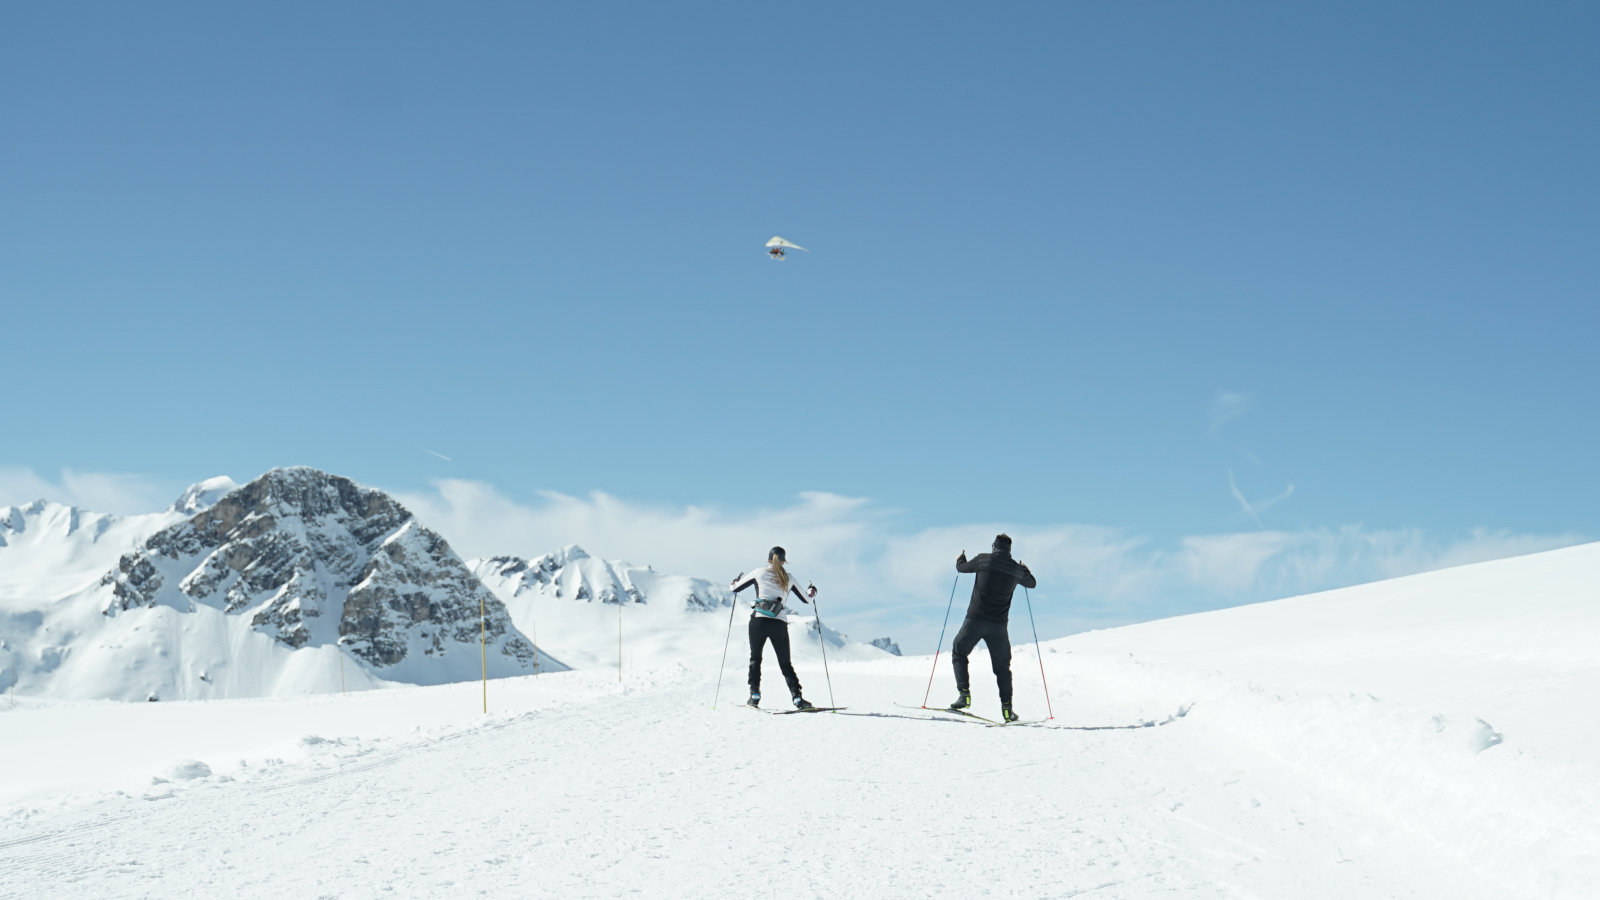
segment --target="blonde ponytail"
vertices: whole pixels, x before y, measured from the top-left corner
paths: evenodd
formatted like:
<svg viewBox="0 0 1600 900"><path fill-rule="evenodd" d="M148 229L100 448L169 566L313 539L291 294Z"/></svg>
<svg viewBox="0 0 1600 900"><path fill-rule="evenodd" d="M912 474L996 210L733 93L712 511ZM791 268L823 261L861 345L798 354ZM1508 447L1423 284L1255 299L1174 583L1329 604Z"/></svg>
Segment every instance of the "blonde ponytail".
<svg viewBox="0 0 1600 900"><path fill-rule="evenodd" d="M769 560L769 568L778 580L781 594L787 594L790 586L790 577L783 565L783 561L774 554Z"/></svg>

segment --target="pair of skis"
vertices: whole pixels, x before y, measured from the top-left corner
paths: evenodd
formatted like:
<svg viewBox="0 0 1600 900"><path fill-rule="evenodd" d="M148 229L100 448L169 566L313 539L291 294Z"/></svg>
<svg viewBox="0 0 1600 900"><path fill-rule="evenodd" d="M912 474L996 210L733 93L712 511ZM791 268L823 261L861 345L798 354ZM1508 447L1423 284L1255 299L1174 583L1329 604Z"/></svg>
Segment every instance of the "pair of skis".
<svg viewBox="0 0 1600 900"><path fill-rule="evenodd" d="M764 713L774 715L783 715L803 713L816 713L843 710L849 707L814 707L803 709L775 710L771 710L750 706L747 704L745 708Z"/></svg>
<svg viewBox="0 0 1600 900"><path fill-rule="evenodd" d="M987 727L998 727L1036 725L1040 724L1047 720L1021 720L1010 722L998 721L979 716L966 711L949 708L937 708L922 706L910 706L899 704L894 704L900 708L915 709L948 714L983 724Z"/></svg>

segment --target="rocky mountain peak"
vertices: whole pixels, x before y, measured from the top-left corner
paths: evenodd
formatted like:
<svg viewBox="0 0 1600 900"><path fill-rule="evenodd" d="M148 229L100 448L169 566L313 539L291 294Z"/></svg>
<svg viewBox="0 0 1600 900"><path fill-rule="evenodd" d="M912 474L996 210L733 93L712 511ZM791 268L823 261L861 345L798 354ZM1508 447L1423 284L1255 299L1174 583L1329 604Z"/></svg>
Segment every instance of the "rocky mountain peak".
<svg viewBox="0 0 1600 900"><path fill-rule="evenodd" d="M338 643L375 668L390 668L436 656L478 654L480 603L485 613L485 628L503 675L533 669L536 651L509 620L503 605L469 572L442 537L423 526L402 505L383 492L309 467L276 468L247 484L233 488L185 522L156 533L101 580L110 590L106 615L163 604L192 611L199 603L248 618L252 628L291 648ZM197 507L227 485L214 478L191 489Z"/></svg>

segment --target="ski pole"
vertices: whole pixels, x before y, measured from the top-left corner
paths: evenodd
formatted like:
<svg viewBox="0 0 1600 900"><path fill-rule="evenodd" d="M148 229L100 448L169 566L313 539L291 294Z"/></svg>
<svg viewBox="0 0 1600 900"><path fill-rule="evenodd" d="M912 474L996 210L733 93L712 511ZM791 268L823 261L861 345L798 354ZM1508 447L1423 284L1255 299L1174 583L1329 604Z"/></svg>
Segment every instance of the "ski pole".
<svg viewBox="0 0 1600 900"><path fill-rule="evenodd" d="M938 656L942 648L943 639L948 624L948 620L953 604L953 600L959 580L959 572L953 581L951 594L947 609L946 617L942 626L939 641L937 645L927 689L925 693L923 708L927 708L926 703L931 693L931 683L936 672Z"/></svg>
<svg viewBox="0 0 1600 900"><path fill-rule="evenodd" d="M728 647L731 640L731 627L737 606L737 593L731 597L730 610L730 615L727 634L725 638L725 646L717 684L716 693L714 697L713 709L716 709L716 705L720 697L720 683L723 677ZM743 573L735 579L736 583Z"/></svg>
<svg viewBox="0 0 1600 900"><path fill-rule="evenodd" d="M482 591L480 591L480 638L482 669L483 701L483 712L487 714L486 639L486 624L484 600Z"/></svg>
<svg viewBox="0 0 1600 900"><path fill-rule="evenodd" d="M819 633L819 645L822 650L822 655L829 691L831 707L837 707L831 687L831 676L828 672L826 657L825 642L820 615L820 609L814 595L810 599L813 606Z"/></svg>
<svg viewBox="0 0 1600 900"><path fill-rule="evenodd" d="M1030 623L1035 638L1036 652L1041 672L1041 680L1043 684L1046 696L1049 719L1053 719L1053 708L1051 704L1044 668L1042 662L1042 654L1039 648L1039 643L1031 605L1031 596L1026 587L1024 587L1030 618Z"/></svg>

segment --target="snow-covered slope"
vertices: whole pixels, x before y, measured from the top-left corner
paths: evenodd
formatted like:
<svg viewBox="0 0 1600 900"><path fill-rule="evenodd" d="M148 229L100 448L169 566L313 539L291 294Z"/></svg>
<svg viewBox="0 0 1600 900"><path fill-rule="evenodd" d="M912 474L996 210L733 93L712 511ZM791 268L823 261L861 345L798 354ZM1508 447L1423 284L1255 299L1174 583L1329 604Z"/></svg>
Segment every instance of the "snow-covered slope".
<svg viewBox="0 0 1600 900"><path fill-rule="evenodd" d="M573 545L532 560L505 556L470 560L467 566L504 601L513 621L557 658L574 667L617 667L620 651L623 668L716 663L728 641L732 595L727 588L704 579L656 573L652 568L596 558ZM801 660L821 660L816 621L808 606L791 615L792 656ZM831 628L825 628L829 661L877 659L889 654L888 648L857 642ZM747 641L743 636L750 610L747 591L733 615L734 636L728 653L732 659L748 659Z"/></svg>
<svg viewBox="0 0 1600 900"><path fill-rule="evenodd" d="M445 541L385 494L312 468L275 469L241 488L213 481L192 487L168 512L127 525L128 530L177 519L119 556L96 582L63 596L23 586L0 598L21 691L60 697L172 700L326 692L391 682L426 684L478 678L481 672L479 611L486 611L488 673L495 678L563 667L539 653L508 619L502 604L467 571ZM98 562L111 544L84 552L82 541L40 539L18 554L36 574L58 557ZM54 508L43 532L52 535L62 519L84 523L84 514ZM81 582L81 567L55 581L53 590ZM114 534L117 522L94 516L93 527Z"/></svg>
<svg viewBox="0 0 1600 900"><path fill-rule="evenodd" d="M1271 754L1352 802L1421 849L1441 852L1515 896L1600 897L1600 716L1594 715L1600 683L1600 544L1590 544L1300 597L1074 636L1045 645L1059 715L1081 697L1128 696L1140 715L1156 715L1175 700L1194 704L1194 724Z"/></svg>
<svg viewBox="0 0 1600 900"><path fill-rule="evenodd" d="M928 688L929 656L831 662L841 714L770 716L741 709L737 692L711 707L719 660L694 654L661 669L581 670L492 682L487 718L475 683L332 696L204 703L119 704L23 699L14 711L0 701L0 895L128 897L208 895L224 884L231 896L488 896L853 897L1348 898L1588 900L1600 893L1600 717L1600 545L1589 545L1316 595L1063 638L1041 647L1055 719L1040 726L995 729L916 708ZM1023 644L1014 657L1017 708L1029 719L1047 714L1040 657ZM978 713L994 714L993 681L981 649L972 661ZM954 696L948 661L941 655L930 695L937 705ZM617 605L572 598L559 601L615 614ZM819 663L801 663L807 686L823 682ZM736 682L744 665L736 649L726 672ZM404 823L406 840L373 822ZM248 852L218 850L220 833ZM703 615L726 628L726 608Z"/></svg>
<svg viewBox="0 0 1600 900"><path fill-rule="evenodd" d="M144 515L121 517L40 500L20 507L0 507L0 600L9 599L10 603L0 604L0 616L9 608L45 604L87 587L115 565L119 558L155 533L206 510L222 496L238 486L230 479L219 476L193 485L166 511Z"/></svg>

